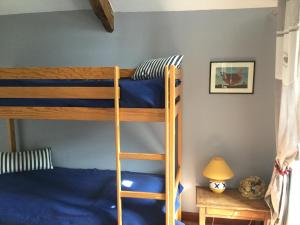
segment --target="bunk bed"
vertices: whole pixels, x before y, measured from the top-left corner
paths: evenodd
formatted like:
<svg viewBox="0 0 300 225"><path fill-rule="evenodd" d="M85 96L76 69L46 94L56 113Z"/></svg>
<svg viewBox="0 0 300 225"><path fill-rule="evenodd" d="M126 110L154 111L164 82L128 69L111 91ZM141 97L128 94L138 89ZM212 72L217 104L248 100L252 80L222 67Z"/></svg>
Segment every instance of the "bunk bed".
<svg viewBox="0 0 300 225"><path fill-rule="evenodd" d="M115 122L116 172L116 204L118 225L123 225L122 204L123 199L143 199L164 201L165 205L165 225L174 225L176 220L181 220L181 208L175 210L177 198L181 199L178 194L180 190L182 149L182 83L183 71L172 66L165 68L165 81L145 81L139 84L141 90L154 84L154 92L159 94L153 97L159 100L157 104L141 104L140 98L134 105L125 103L130 102L136 93L125 92L132 89L132 82L137 82L130 79L135 69L121 69L117 67L46 67L24 68L0 68L0 119L8 119L11 151L16 151L15 129L14 120L32 119L53 120L111 121ZM165 150L164 154L135 153L121 151L120 132L120 125L122 121L145 122L163 122L165 130ZM165 174L163 181L159 179L164 185L162 192L126 190L122 187L122 177L130 176L130 173L121 173L121 160L156 160L165 162ZM5 177L9 183L15 175ZM32 176L42 176L39 172L35 172ZM126 95L131 97L124 101ZM145 98L149 100L149 95ZM139 177L143 179L144 175Z"/></svg>

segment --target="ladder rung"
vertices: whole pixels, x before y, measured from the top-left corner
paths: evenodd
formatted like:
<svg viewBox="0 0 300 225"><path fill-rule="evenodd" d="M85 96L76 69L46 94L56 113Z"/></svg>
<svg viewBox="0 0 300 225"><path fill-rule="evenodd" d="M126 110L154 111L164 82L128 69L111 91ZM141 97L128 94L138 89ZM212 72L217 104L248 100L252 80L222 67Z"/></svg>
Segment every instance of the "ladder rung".
<svg viewBox="0 0 300 225"><path fill-rule="evenodd" d="M120 152L120 159L124 159L141 160L165 160L165 154L155 154L139 153L134 153L124 152Z"/></svg>
<svg viewBox="0 0 300 225"><path fill-rule="evenodd" d="M128 191L121 191L121 197L124 198L137 198L150 199L161 200L165 200L165 194L163 193L144 192Z"/></svg>

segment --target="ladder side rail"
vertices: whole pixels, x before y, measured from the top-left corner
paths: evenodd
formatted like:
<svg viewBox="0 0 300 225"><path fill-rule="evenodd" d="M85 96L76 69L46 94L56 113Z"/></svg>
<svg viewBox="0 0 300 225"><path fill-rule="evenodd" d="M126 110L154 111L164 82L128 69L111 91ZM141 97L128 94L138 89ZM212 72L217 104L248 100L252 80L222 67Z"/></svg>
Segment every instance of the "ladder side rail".
<svg viewBox="0 0 300 225"><path fill-rule="evenodd" d="M169 194L170 186L169 181L170 183L169 176L170 178L169 170L170 172L169 159L169 147L170 143L169 136L169 69L167 65L165 68L165 191L166 195L165 195L166 215L166 225L170 225L170 198Z"/></svg>
<svg viewBox="0 0 300 225"><path fill-rule="evenodd" d="M170 166L169 173L169 180L170 189L169 187L170 208L170 225L174 225L175 223L175 200L176 196L175 189L175 169L176 171L175 164L175 158L176 152L175 150L176 146L175 141L176 143L176 120L175 122L176 116L176 105L175 101L176 97L175 84L175 66L171 65L170 68L170 95L169 99L170 109L169 123L170 129L169 136L170 134L169 142L170 140L169 157L169 168Z"/></svg>
<svg viewBox="0 0 300 225"><path fill-rule="evenodd" d="M115 119L115 137L116 157L116 175L117 195L117 211L118 225L122 225L123 221L122 220L122 209L121 188L121 171L120 150L120 119L119 98L120 96L119 85L120 69L117 65L114 70L114 99Z"/></svg>

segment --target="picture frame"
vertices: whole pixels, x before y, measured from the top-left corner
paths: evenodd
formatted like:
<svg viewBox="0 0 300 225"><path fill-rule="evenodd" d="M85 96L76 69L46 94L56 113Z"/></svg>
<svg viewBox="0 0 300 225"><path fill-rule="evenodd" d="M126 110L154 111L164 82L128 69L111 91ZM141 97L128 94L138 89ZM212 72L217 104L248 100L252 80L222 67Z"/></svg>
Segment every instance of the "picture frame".
<svg viewBox="0 0 300 225"><path fill-rule="evenodd" d="M254 92L255 65L255 61L210 61L210 76L209 93L212 94L253 94Z"/></svg>

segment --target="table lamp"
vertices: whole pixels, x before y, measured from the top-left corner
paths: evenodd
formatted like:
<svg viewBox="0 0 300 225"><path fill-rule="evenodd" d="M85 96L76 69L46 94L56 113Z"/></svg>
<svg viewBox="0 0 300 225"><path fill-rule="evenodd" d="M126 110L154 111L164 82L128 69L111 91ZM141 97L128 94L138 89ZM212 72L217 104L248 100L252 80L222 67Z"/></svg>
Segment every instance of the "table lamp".
<svg viewBox="0 0 300 225"><path fill-rule="evenodd" d="M215 157L210 160L210 161L205 168L203 172L203 176L209 178L209 186L210 190L216 193L221 193L225 191L226 187L226 180L231 179L234 175L233 171L230 168L226 162L222 157Z"/></svg>

